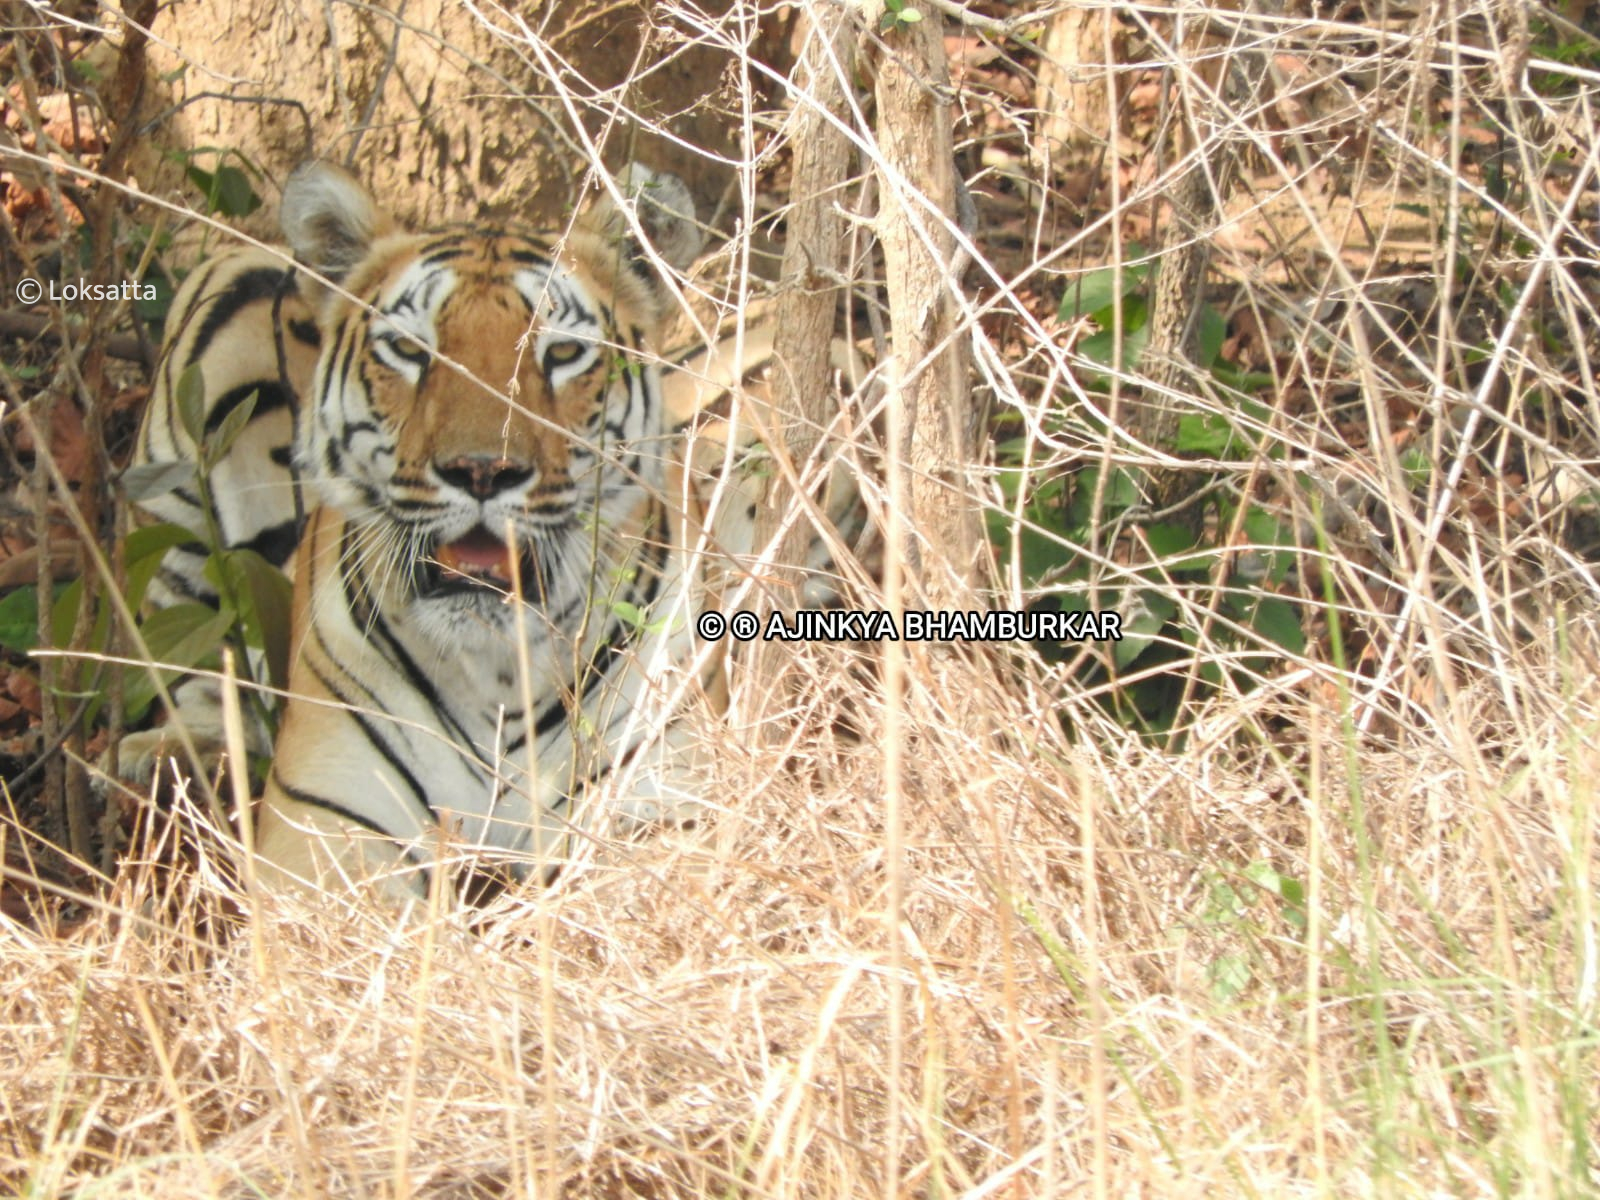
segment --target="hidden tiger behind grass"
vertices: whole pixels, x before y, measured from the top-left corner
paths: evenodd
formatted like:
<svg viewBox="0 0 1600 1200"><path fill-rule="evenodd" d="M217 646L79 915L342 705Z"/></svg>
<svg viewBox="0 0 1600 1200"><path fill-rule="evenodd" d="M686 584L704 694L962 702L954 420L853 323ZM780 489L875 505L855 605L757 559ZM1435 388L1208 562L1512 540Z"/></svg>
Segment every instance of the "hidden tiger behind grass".
<svg viewBox="0 0 1600 1200"><path fill-rule="evenodd" d="M644 821L684 813L699 800L692 741L679 716L706 665L696 659L690 616L702 603L689 528L700 521L665 410L656 344L668 310L668 292L624 211L605 197L563 237L492 229L397 234L362 188L341 170L315 162L296 170L284 188L282 223L294 254L320 281L267 250L239 250L198 269L175 302L167 354L137 452L145 464L194 462L198 451L177 410L178 381L196 364L204 380L205 430L217 430L241 404L254 403L242 432L208 474L218 540L283 563L293 551L294 600L289 689L260 814L258 853L274 872L323 885L374 878L395 895L422 892L448 852L525 874L574 830L590 826L593 785L614 771L623 814ZM634 166L619 180L658 258L685 267L702 243L683 184ZM151 593L156 605L215 600L201 544L170 551ZM200 742L221 740L216 685L196 677L176 689L177 714ZM206 517L195 489L181 487L144 503L150 517L198 529ZM125 740L119 773L146 778L162 747L159 729ZM750 506L737 501L701 549L748 547Z"/></svg>

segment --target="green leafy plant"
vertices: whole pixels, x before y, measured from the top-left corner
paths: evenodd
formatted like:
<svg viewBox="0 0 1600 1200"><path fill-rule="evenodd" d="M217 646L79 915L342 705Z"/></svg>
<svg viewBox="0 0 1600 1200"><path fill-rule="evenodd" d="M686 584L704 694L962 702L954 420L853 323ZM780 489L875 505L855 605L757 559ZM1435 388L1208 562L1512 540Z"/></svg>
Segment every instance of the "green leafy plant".
<svg viewBox="0 0 1600 1200"><path fill-rule="evenodd" d="M151 615L150 621L161 620L160 632L173 655L204 654L208 647L213 653L224 638L234 645L241 672L254 649L265 659L267 679L281 687L287 683L289 624L291 588L281 571L251 549L224 547L210 481L212 474L247 425L254 411L257 396L252 394L230 410L216 428L208 431L204 380L197 363L179 376L174 397L179 423L198 449L196 463L155 464L129 472L124 481L131 500L145 499L190 484L198 495L205 522L204 543L211 550L203 569L206 580L217 590L218 604L215 610L204 604L180 604ZM188 662L175 656L167 660L182 668L204 665L200 658ZM152 655L161 658L152 644Z"/></svg>
<svg viewBox="0 0 1600 1200"><path fill-rule="evenodd" d="M200 191L205 200L207 212L225 217L236 218L248 216L261 207L262 201L249 177L253 172L259 179L260 174L244 156L233 150L188 150L177 155L185 164L185 173L190 182ZM217 166L209 170L194 162L196 156L203 153L215 154L218 158ZM235 166L229 160L236 157L243 166Z"/></svg>
<svg viewBox="0 0 1600 1200"><path fill-rule="evenodd" d="M989 532L1005 570L1014 574L1040 610L1063 612L1114 611L1121 615L1121 637L1098 655L1078 656L1076 645L1041 645L1047 659L1078 661L1077 678L1088 688L1116 680L1118 687L1100 689L1103 703L1127 728L1162 734L1175 726L1183 698L1227 683L1244 691L1255 686L1283 653L1298 654L1306 648L1299 607L1277 592L1295 563L1293 529L1277 512L1218 490L1208 493L1182 521L1145 516L1140 472L1121 465L1029 467L1030 437L1014 437L998 444L998 484L1005 503L988 514ZM1282 449L1267 435L1271 411L1249 393L1270 384L1270 377L1245 372L1220 358L1226 322L1209 306L1200 315L1199 359L1217 381L1216 392L1233 406L1182 416L1170 451L1212 458L1278 457ZM1087 319L1098 328L1077 343L1081 356L1107 370L1082 381L1091 392L1109 390L1111 373L1135 369L1148 341L1150 263L1087 272L1069 291L1060 306L1063 319ZM1107 432L1103 419L1091 411L1064 404L1053 413L1049 433L1065 440L1100 440ZM1108 573L1079 551L1090 546L1123 569Z"/></svg>
<svg viewBox="0 0 1600 1200"><path fill-rule="evenodd" d="M1214 999L1229 1003L1245 992L1257 977L1271 977L1271 972L1263 958L1262 943L1268 939L1304 940L1308 927L1306 887L1302 881L1284 874L1265 861L1255 861L1240 870L1225 864L1222 869L1206 868L1202 875L1206 893L1199 917L1203 926L1232 935L1243 948L1219 954L1207 964L1206 978Z"/></svg>
<svg viewBox="0 0 1600 1200"><path fill-rule="evenodd" d="M880 16L879 27L880 32L886 33L910 27L923 19L922 14L917 10L908 6L905 0L885 0L885 12Z"/></svg>
<svg viewBox="0 0 1600 1200"><path fill-rule="evenodd" d="M173 524L154 524L133 530L125 540L123 600L137 614L168 549L198 543L210 549L202 571L219 596L216 607L197 602L174 604L140 618L139 632L158 670L131 673L125 678L122 697L124 719L132 724L143 720L158 692L157 677L169 686L188 670L219 668L221 646L232 646L238 672L246 683L256 679L251 663L262 663L261 681L286 685L292 588L281 571L253 550L223 547L210 486L211 473L247 424L255 403L253 396L235 408L215 430L205 430L205 386L197 368L192 368L179 379L176 397L179 420L199 448L198 462L137 466L124 473L123 485L131 501L146 500L179 487L192 487L201 498L206 528L198 532ZM16 589L0 600L0 648L21 654L36 648L39 598L36 586ZM62 702L89 697L83 719L91 724L101 714L103 703L102 664L91 656L64 677ZM81 579L55 588L50 617L54 645L68 645L87 594ZM98 598L84 650L93 657L109 648L115 606ZM257 715L271 729L271 714L260 704Z"/></svg>

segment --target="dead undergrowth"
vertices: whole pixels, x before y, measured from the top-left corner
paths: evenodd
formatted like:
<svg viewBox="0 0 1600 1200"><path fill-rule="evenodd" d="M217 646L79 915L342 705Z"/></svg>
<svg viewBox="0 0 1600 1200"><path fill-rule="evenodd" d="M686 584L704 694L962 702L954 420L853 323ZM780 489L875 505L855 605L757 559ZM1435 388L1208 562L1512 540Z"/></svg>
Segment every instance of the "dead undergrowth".
<svg viewBox="0 0 1600 1200"><path fill-rule="evenodd" d="M194 786L159 814L140 797L90 823L77 858L29 766L93 760L106 736L46 729L49 661L11 653L0 668L0 715L12 818L0 826L0 1182L18 1195L217 1196L1192 1195L1585 1196L1600 1184L1597 636L1596 303L1600 298L1600 48L1593 5L1445 4L1422 11L1119 9L1091 77L1114 101L1099 149L1040 147L1035 14L981 4L966 16L907 1L929 21L945 14L959 164L980 216L962 318L990 444L968 480L995 540L996 606L1116 602L1144 642L1047 654L903 643L904 689L882 686L883 647L801 646L782 711L736 679L734 719L714 732L714 819L639 842L588 841L552 889L515 889L476 914L443 905L400 928L384 914L253 893L235 878L236 849ZM47 329L5 325L3 586L49 588L82 562L48 458L76 495L103 443L115 461L144 396L138 367L82 390L83 313L60 308ZM92 177L110 140L109 112L53 99L51 71L102 41L68 22L51 43L13 35L6 117L6 292L72 241ZM1140 445L1120 419L1149 378L1133 352L1181 144L1240 165L1210 236L1210 360L1194 365L1180 446ZM772 156L740 163L724 214L727 264L772 241L789 151L763 120ZM1160 461L1200 481L1204 517L1146 512L1116 474ZM851 332L882 353L874 259L864 239L853 250ZM738 22L676 5L658 19L737 60ZM543 82L587 120L603 106L569 79ZM90 337L139 336L111 310L89 315ZM885 604L867 572L853 579L861 608ZM143 228L155 206L130 199L120 219ZM842 205L864 212L871 185L855 180ZM1246 63L1244 91L1214 61ZM1176 20L1213 24L1185 42ZM864 421L860 457L882 453Z"/></svg>

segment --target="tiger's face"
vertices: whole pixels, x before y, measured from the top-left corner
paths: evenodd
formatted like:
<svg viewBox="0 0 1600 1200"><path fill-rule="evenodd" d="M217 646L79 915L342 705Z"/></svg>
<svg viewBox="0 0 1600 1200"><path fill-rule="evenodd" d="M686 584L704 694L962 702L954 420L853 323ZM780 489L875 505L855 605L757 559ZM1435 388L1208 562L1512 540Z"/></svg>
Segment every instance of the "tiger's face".
<svg viewBox="0 0 1600 1200"><path fill-rule="evenodd" d="M593 558L584 549L597 532L621 528L661 482L661 410L655 369L643 358L642 330L618 331L590 273L530 239L509 237L408 239L351 275L350 290L365 303L335 302L298 449L300 467L322 496L368 533L362 551L382 556L396 590L411 600L482 618L501 615L515 575L526 595L567 602L580 583L565 565Z"/></svg>
<svg viewBox="0 0 1600 1200"><path fill-rule="evenodd" d="M297 436L296 463L321 500L346 515L373 601L383 607L408 606L442 637L486 626L503 632L514 618L505 600L515 585L557 625L580 621L600 573L625 569L619 547L639 542L651 497L660 495L664 457L660 376L648 353L661 309L649 281L614 233L589 225L559 243L511 233L450 232L410 237L372 236L343 275L343 292L330 294L322 312L323 348ZM290 191L285 197L286 225L293 214Z"/></svg>

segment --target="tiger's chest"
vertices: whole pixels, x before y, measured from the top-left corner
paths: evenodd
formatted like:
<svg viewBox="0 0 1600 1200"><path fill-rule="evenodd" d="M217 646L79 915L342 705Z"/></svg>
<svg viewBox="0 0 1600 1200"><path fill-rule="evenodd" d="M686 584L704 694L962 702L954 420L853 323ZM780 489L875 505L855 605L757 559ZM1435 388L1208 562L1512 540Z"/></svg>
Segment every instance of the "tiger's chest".
<svg viewBox="0 0 1600 1200"><path fill-rule="evenodd" d="M290 781L313 763L318 774L353 790L388 789L419 815L446 810L491 823L474 835L489 844L512 848L544 809L558 814L636 737L624 732L642 695L658 688L651 669L686 639L682 579L666 549L664 520L652 537L631 537L624 569L601 574L583 560L572 565L589 587L575 596L518 599L478 589L464 597L439 597L436 602L383 595L382 562L353 550L351 523L333 509L315 511L297 559L295 662L291 688L300 701L287 712L286 741L296 748L276 768Z"/></svg>

